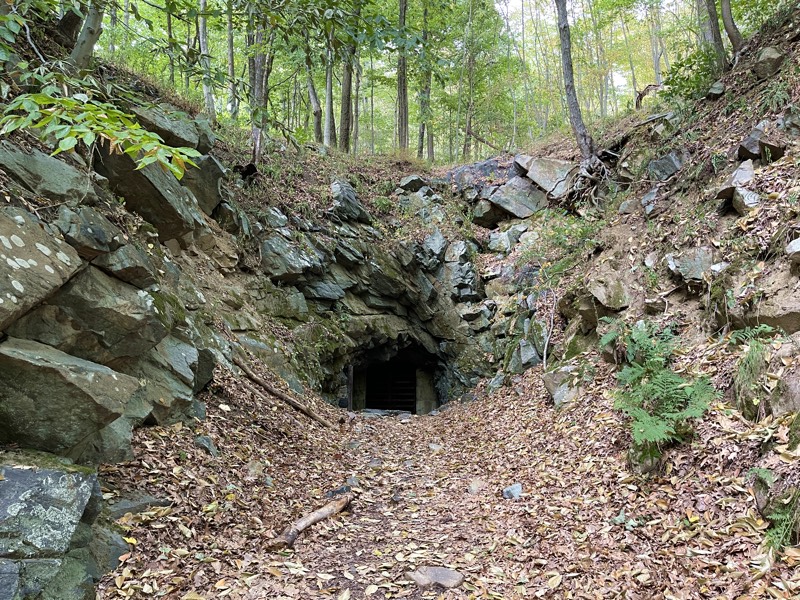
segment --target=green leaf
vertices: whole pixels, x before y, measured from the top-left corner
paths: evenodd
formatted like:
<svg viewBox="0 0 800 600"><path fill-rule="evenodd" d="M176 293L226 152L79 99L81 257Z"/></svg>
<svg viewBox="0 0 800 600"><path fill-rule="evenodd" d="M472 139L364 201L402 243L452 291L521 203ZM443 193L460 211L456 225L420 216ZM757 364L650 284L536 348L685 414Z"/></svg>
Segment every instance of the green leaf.
<svg viewBox="0 0 800 600"><path fill-rule="evenodd" d="M64 137L66 138L61 139L58 146L61 151L67 151L73 149L76 145L78 140L74 137Z"/></svg>

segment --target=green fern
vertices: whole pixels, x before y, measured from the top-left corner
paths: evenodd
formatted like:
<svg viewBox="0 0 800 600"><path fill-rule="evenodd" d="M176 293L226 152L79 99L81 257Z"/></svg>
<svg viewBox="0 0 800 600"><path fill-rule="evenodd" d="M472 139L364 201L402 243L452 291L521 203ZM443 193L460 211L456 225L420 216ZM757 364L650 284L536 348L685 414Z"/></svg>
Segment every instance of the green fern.
<svg viewBox="0 0 800 600"><path fill-rule="evenodd" d="M776 507L771 514L767 517L770 522L770 526L766 531L764 541L767 547L779 552L792 543L798 541L797 531L800 520L800 491L795 490L783 500L779 500Z"/></svg>
<svg viewBox="0 0 800 600"><path fill-rule="evenodd" d="M622 338L628 363L616 376L621 388L616 392L615 407L630 418L630 426L634 444L657 454L664 445L681 441L689 434L688 421L702 417L712 401L718 394L707 378L688 380L674 372L670 367L671 359L675 349L676 337L670 329L659 330L654 324L639 320Z"/></svg>
<svg viewBox="0 0 800 600"><path fill-rule="evenodd" d="M754 327L747 327L743 329L732 331L730 334L730 343L736 345L749 342L749 341L766 337L771 337L778 333L777 329L769 325L764 324L760 324Z"/></svg>

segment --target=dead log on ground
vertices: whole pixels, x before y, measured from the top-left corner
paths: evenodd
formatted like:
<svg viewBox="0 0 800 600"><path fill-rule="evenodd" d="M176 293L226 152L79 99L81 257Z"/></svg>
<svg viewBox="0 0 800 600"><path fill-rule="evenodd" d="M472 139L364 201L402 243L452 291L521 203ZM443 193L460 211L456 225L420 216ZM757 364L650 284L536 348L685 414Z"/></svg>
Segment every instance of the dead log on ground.
<svg viewBox="0 0 800 600"><path fill-rule="evenodd" d="M316 413L287 394L279 390L257 375L238 357L234 357L233 361L245 374L250 380L262 388L271 395L276 397L282 400L297 410L326 427L333 428L332 424Z"/></svg>
<svg viewBox="0 0 800 600"><path fill-rule="evenodd" d="M281 535L271 540L267 543L267 548L271 550L278 550L286 548L292 548L299 535L306 529L317 523L326 519L342 511L349 505L353 498L353 494L349 494L330 502L321 508L303 517L289 526Z"/></svg>

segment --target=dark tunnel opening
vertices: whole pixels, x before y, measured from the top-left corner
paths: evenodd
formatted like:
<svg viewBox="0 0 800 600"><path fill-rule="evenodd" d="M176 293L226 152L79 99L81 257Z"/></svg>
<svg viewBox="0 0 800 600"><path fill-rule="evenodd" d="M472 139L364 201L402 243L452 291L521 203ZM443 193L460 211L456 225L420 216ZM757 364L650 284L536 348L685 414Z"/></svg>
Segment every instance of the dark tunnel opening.
<svg viewBox="0 0 800 600"><path fill-rule="evenodd" d="M425 414L437 408L439 404L435 383L437 362L435 357L420 348L406 348L387 360L378 360L356 368L353 373L353 410L366 409L409 412L413 414Z"/></svg>

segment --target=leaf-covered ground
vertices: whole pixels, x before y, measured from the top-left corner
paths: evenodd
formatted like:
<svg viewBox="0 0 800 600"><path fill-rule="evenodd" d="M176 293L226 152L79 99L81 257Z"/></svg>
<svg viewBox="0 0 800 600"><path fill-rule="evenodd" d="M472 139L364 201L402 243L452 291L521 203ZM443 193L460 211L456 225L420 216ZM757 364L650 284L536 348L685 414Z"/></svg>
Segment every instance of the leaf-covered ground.
<svg viewBox="0 0 800 600"><path fill-rule="evenodd" d="M768 440L773 461L797 468L798 454L785 451L786 424L768 422L753 426L720 403L697 428L694 442L669 451L661 476L647 480L635 477L625 465L628 435L607 393L611 367L602 367L579 401L556 413L534 370L492 395L479 388L476 402L452 406L435 416L370 418L346 416L336 430L326 430L278 400L258 403L231 375L218 376L208 397L208 419L193 432L186 425L138 430L136 461L104 470L108 499L136 489L173 501L172 506L121 519L133 548L120 567L103 581L98 597L235 598L372 598L800 598L800 552L792 548L771 563L760 544L767 526L755 509L748 472ZM294 520L331 500L326 493L341 487L353 476L355 498L349 510L302 533L293 551L268 553L265 543ZM421 565L444 565L464 573L466 584L456 590L420 590L405 574ZM221 452L214 458L192 444L197 434L209 434ZM336 423L344 412L307 398L317 411ZM520 482L524 493L517 501L502 499L502 488Z"/></svg>

